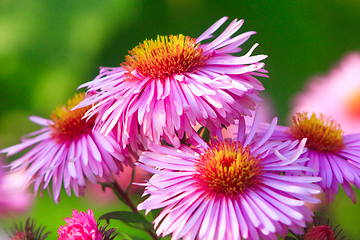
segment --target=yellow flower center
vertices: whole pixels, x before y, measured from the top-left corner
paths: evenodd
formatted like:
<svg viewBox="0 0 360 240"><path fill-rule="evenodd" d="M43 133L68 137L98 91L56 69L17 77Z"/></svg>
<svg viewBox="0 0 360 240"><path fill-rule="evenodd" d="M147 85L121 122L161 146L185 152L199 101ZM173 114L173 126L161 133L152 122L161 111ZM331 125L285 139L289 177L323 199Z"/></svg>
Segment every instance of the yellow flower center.
<svg viewBox="0 0 360 240"><path fill-rule="evenodd" d="M343 133L340 127L340 125L329 118L327 119L320 113L320 117L316 117L314 112L309 119L306 112L304 113L297 113L293 118L293 123L290 129L291 133L295 138L300 140L307 137L306 147L313 150L319 151L336 153L345 146L342 139Z"/></svg>
<svg viewBox="0 0 360 240"><path fill-rule="evenodd" d="M249 147L236 146L236 142L231 144L227 143L219 143L212 147L207 149L205 153L201 155L199 160L195 165L196 172L194 176L200 186L212 194L219 196L226 196L236 198L246 189L252 187L255 183L259 182L262 166L260 165L261 159L252 155Z"/></svg>
<svg viewBox="0 0 360 240"><path fill-rule="evenodd" d="M141 43L130 51L128 52L131 54L126 56L126 62L120 64L130 73L136 69L139 72L145 77L150 77L163 80L175 74L182 74L186 72L194 72L204 65L204 63L209 57L203 55L203 51L195 41L197 40L181 34L176 36L171 35L169 36L158 36L156 40L146 40L142 43ZM130 74L129 74L130 81L132 79Z"/></svg>
<svg viewBox="0 0 360 240"><path fill-rule="evenodd" d="M72 140L74 140L82 136L91 132L95 122L95 116L88 120L82 118L87 111L91 106L78 109L72 111L71 109L73 108L85 98L85 93L75 94L75 96L71 99L69 99L67 105L60 106L52 113L51 118L54 124L50 126L52 131L51 132L51 137L60 143L63 143Z"/></svg>

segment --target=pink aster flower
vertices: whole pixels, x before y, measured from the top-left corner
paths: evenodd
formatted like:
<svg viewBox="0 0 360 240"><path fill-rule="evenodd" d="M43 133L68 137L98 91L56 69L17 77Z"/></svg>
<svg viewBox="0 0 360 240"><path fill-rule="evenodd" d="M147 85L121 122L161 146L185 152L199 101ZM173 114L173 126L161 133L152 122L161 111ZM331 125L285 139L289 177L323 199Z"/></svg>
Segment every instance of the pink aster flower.
<svg viewBox="0 0 360 240"><path fill-rule="evenodd" d="M58 230L59 235L58 240L111 240L117 235L110 236L114 233L115 229L110 229L106 230L106 226L102 227L97 226L100 225L96 221L93 213L91 209L88 210L87 213L83 212L78 212L76 208L73 211L72 218L65 218L67 225L61 226Z"/></svg>
<svg viewBox="0 0 360 240"><path fill-rule="evenodd" d="M342 185L346 193L355 204L356 196L352 188L351 183L360 189L360 134L350 134L344 135L339 124L321 114L317 116L314 112L310 116L306 113L299 113L293 116L293 121L291 127L277 126L271 138L273 140L287 141L292 140L307 138L306 147L308 150L300 156L303 158L309 158L310 160L303 163L302 164L315 170L315 173L307 173L307 175L313 175L322 177L322 181L318 183L323 190L327 198L327 203L334 200L335 195L338 191L339 183Z"/></svg>
<svg viewBox="0 0 360 240"><path fill-rule="evenodd" d="M81 108L71 112L71 109L84 99L85 94L77 94L74 98L69 100L67 105L58 107L51 116L51 120L41 118L32 116L30 120L45 127L41 130L34 132L25 137L20 144L9 147L0 151L10 156L30 147L34 147L24 155L10 164L11 169L26 169L27 181L33 181L35 193L40 189L50 188L50 182L52 179L52 186L53 198L57 204L60 199L60 191L63 183L67 193L70 197L72 188L76 196L84 195L85 191L85 178L94 183L98 182L96 177L106 177L109 181L113 180L113 173L118 174L123 169L123 165L132 164L129 157L126 149L120 149L113 132L104 137L94 129L94 119L85 120L81 118L89 108ZM27 138L30 136L37 136L32 138Z"/></svg>
<svg viewBox="0 0 360 240"><path fill-rule="evenodd" d="M0 159L0 217L5 216L9 214L15 213L24 212L28 210L32 204L33 200L30 193L24 186L26 181L25 176L23 171L5 172L3 168L2 162Z"/></svg>
<svg viewBox="0 0 360 240"><path fill-rule="evenodd" d="M203 149L197 147L193 149L185 145L177 149L166 146L160 146L153 143L148 144L151 151L144 152L140 158L138 165L155 174L146 185L144 195L150 195L146 200L138 205L138 210L145 210L147 214L150 210L164 208L154 222L157 234L165 236L172 233L172 239L266 239L278 239L278 235L284 237L290 228L294 233L302 233L302 228L306 226L306 222L311 220L312 212L304 206L304 201L319 203L312 195L321 192L320 187L312 183L322 179L304 175L300 171L312 171L308 167L298 166L297 161L307 161L303 159L299 159L299 155L303 153L306 140L298 141L288 141L284 143L268 140L276 125L276 119L274 119L268 132L264 138L255 141L253 137L259 120L258 114L249 134L245 135L244 119L240 119L240 125L237 142L221 142L210 145ZM285 172L294 174L290 176L281 174Z"/></svg>
<svg viewBox="0 0 360 240"><path fill-rule="evenodd" d="M311 79L306 86L305 90L296 96L293 101L293 106L292 115L296 113L305 111L309 112L320 113L330 116L341 125L342 129L345 133L356 133L360 132L360 53L356 52L353 52L344 57L341 61L339 65L332 69L329 74Z"/></svg>
<svg viewBox="0 0 360 240"><path fill-rule="evenodd" d="M80 103L79 107L92 106L84 117L91 117L97 113L96 123L100 128L100 132L105 135L109 134L113 128L118 129L118 136L124 148L129 143L134 150L140 144L146 147L147 139L158 143L161 136L168 142L178 146L178 139L183 137L185 132L189 137L195 133L193 127L198 123L209 128L211 136L220 135L222 125L229 126L235 119L245 115L250 115L256 104L261 100L258 96L258 92L264 90L263 85L253 76L265 76L264 63L258 63L268 56L262 55L250 56L257 44L253 46L249 52L239 57L231 55L242 50L238 47L256 32L247 32L232 38L233 34L242 26L243 20L233 20L222 34L209 43L202 43L203 40L211 38L213 33L226 21L228 17L223 17L196 39L181 35L159 36L154 40L146 40L131 50L120 67L110 68L101 68L100 73L93 81L84 84L79 87L86 87L92 95Z"/></svg>

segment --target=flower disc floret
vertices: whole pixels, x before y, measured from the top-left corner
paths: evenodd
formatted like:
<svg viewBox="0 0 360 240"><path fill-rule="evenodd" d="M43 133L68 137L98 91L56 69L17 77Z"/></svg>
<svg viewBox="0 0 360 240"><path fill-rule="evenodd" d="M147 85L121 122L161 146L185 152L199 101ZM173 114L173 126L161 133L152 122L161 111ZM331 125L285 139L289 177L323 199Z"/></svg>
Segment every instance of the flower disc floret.
<svg viewBox="0 0 360 240"><path fill-rule="evenodd" d="M69 99L66 105L59 106L51 115L53 123L50 127L52 131L51 132L51 137L57 142L61 143L76 139L86 134L91 133L95 123L95 118L85 119L82 118L86 112L91 108L89 107L85 107L77 109L72 111L72 109L82 101L85 97L85 93L79 93L81 94L76 94L73 98Z"/></svg>
<svg viewBox="0 0 360 240"><path fill-rule="evenodd" d="M307 137L306 147L313 150L325 152L329 152L336 153L345 146L342 139L343 133L341 129L339 124L329 118L327 120L321 113L319 118L314 112L309 118L306 112L304 113L297 113L293 118L293 123L290 129L291 133L295 138L300 140Z"/></svg>
<svg viewBox="0 0 360 240"><path fill-rule="evenodd" d="M196 170L194 177L198 182L199 185L207 191L209 191L218 196L229 196L235 198L239 196L245 189L250 188L256 183L257 183L261 174L262 165L260 165L261 159L253 156L250 151L250 147L236 146L240 143L233 143L231 144L222 142L216 144L212 147L205 150L205 153L201 155L198 161L194 166Z"/></svg>
<svg viewBox="0 0 360 240"><path fill-rule="evenodd" d="M130 73L136 69L140 73L145 77L150 77L157 79L165 80L167 78L176 74L183 74L187 72L195 72L198 68L203 66L205 62L209 57L203 55L203 51L196 42L196 39L180 34L181 35L158 36L156 40L146 40L142 43L141 43L130 51L128 52L131 54L126 56L126 62L121 65ZM129 79L135 80L129 73Z"/></svg>

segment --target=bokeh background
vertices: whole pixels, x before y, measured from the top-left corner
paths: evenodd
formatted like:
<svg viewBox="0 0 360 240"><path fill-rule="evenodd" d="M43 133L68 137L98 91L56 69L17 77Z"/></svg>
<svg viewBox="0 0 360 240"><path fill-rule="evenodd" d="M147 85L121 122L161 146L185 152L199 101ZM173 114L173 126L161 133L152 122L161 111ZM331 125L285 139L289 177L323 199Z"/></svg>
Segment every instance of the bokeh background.
<svg viewBox="0 0 360 240"><path fill-rule="evenodd" d="M270 78L260 79L266 88L264 93L272 103L275 113L283 124L287 123L290 99L296 93L301 91L307 79L311 76L325 74L347 53L360 49L360 0L302 0L298 1L270 0L259 1L183 0L142 1L132 0L84 0L80 1L66 0L61 1L35 0L28 1L0 0L0 147L4 148L17 143L22 136L39 128L28 120L28 115L36 115L47 118L54 109L73 95L80 84L91 80L98 74L99 66L119 66L127 52L144 39L154 38L158 35L181 34L197 37L219 18L229 16L230 20L237 18L245 19L245 23L238 33L253 30L258 33L250 38L243 46L245 53L255 42L260 44L254 53L269 55L265 62ZM96 218L107 211L126 209L109 195L89 194L81 198L69 197L63 193L61 202L56 206L46 192L43 197L37 197L31 210L25 214L1 220L1 226L7 226L12 220L21 220L31 215L53 232L48 239L57 239L56 229L65 223L62 219L71 216L73 207L85 212L89 208L93 208ZM341 190L335 201L328 206L322 206L322 210L330 217L334 225L340 224L344 228L343 233L350 239L359 239L360 234L359 221L360 209L359 204L353 205ZM121 228L126 227L114 221L110 225ZM132 234L145 237L132 228ZM360 190L355 191L360 198Z"/></svg>

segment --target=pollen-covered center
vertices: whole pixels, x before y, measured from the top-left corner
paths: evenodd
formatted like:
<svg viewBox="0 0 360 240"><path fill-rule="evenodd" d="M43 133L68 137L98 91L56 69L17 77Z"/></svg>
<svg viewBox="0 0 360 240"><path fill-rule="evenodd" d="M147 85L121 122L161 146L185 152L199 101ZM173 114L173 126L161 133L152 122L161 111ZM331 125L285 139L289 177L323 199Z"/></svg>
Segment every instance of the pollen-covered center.
<svg viewBox="0 0 360 240"><path fill-rule="evenodd" d="M82 118L86 112L90 109L90 106L78 109L72 111L71 109L80 103L85 97L85 93L76 94L72 99L69 99L67 104L60 106L52 113L51 118L54 124L50 126L52 131L51 132L51 137L57 141L61 143L71 140L76 139L86 134L91 132L95 122L95 118L93 117L88 120Z"/></svg>
<svg viewBox="0 0 360 240"><path fill-rule="evenodd" d="M262 165L260 165L261 159L252 155L249 147L236 146L236 143L228 144L230 143L219 143L210 148L208 148L205 153L201 155L198 161L195 165L196 172L194 176L200 186L205 190L218 196L227 196L236 198L240 194L246 189L251 187L258 181L261 174Z"/></svg>
<svg viewBox="0 0 360 240"><path fill-rule="evenodd" d="M199 44L195 44L197 40L181 34L174 36L173 35L167 36L158 36L156 40L146 40L142 43L141 43L130 51L128 52L131 54L126 56L126 62L120 64L130 73L135 69L144 76L163 80L175 74L182 74L186 72L195 72L198 68L203 66L208 57L203 55L203 51Z"/></svg>
<svg viewBox="0 0 360 240"><path fill-rule="evenodd" d="M320 117L316 117L316 115L314 112L309 118L306 113L298 113L293 117L292 121L292 125L290 128L292 135L296 138L300 140L307 137L306 147L313 150L319 151L323 151L336 153L345 146L342 139L343 133L340 127L340 125L329 118L327 119L320 113Z"/></svg>

